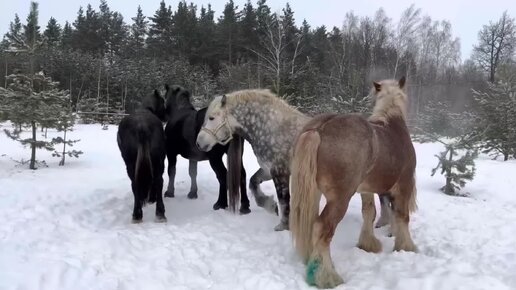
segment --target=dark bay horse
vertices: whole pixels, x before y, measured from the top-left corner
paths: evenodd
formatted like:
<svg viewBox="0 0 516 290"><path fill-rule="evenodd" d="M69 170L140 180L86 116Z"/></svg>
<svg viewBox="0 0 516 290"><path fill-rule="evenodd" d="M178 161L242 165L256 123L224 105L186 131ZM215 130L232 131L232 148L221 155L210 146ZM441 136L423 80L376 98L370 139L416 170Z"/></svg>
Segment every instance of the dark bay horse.
<svg viewBox="0 0 516 290"><path fill-rule="evenodd" d="M142 221L142 206L146 203L152 203L156 202L156 222L165 222L166 220L162 194L163 183L164 161L166 155L165 146L165 139L163 125L165 114L164 100L157 90L151 95L146 97L143 101L141 108L137 109L135 113L125 117L121 121L118 128L117 141L122 157L126 165L127 173L131 181L131 185L134 198L134 207L132 217L133 223L138 223Z"/></svg>
<svg viewBox="0 0 516 290"><path fill-rule="evenodd" d="M223 155L227 153L229 166L237 162L239 170L235 175L230 178L237 178L237 187L229 187L231 194L235 195L234 191L238 191L238 181L240 184L241 199L240 214L246 214L250 212L250 206L246 191L246 173L242 163L243 145L244 140L237 136L227 138L225 144L213 147L209 152L200 151L196 145L196 137L200 130L206 114L206 108L196 110L190 100L191 95L189 91L179 86L171 86L166 85L166 110L167 124L165 129L167 157L169 162L168 169L169 181L168 188L165 194L166 197L174 197L175 193L174 184L176 170L177 154L189 160L189 173L191 180L191 187L187 197L194 200L198 197L197 193L198 189L196 180L197 174L197 163L200 161L208 160L219 182L219 198L213 206L215 210L228 208L227 191L228 193L227 170L223 162Z"/></svg>
<svg viewBox="0 0 516 290"><path fill-rule="evenodd" d="M394 250L417 251L409 231L410 212L416 209L416 189L415 178L416 156L406 123L406 114L408 98L404 91L405 81L404 77L398 81L390 80L375 82L370 95L376 100L372 115L367 119L357 115L327 114L315 117L306 124L296 138L291 167L291 181L292 199L290 221L290 227L297 252L307 265L306 274L307 282L320 288L332 288L342 283L342 279L335 270L330 254L330 244L336 228L346 213L350 199L358 191L362 196L362 209L364 221L359 239L360 243L378 251L381 251L381 242L374 236L373 225L375 214L373 192L389 192L393 210L392 215L391 230L395 237ZM319 204L322 193L328 202L319 216Z"/></svg>

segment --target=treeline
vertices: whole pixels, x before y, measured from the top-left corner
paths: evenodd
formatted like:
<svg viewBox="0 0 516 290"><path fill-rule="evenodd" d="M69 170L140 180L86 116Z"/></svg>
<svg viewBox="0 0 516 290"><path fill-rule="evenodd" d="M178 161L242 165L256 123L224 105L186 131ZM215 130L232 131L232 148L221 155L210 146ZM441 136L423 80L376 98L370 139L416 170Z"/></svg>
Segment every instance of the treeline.
<svg viewBox="0 0 516 290"><path fill-rule="evenodd" d="M129 22L120 13L111 10L106 0L101 0L98 9L90 5L79 8L75 22L61 25L52 17L44 28L38 24L38 5L34 3L24 25L16 14L1 45L0 63L7 75L20 71L41 70L60 83L62 88L70 90L74 109L84 111L119 112L132 112L142 95L166 82L180 84L192 90L199 104L203 104L211 95L243 88L269 87L303 110L314 113L324 111L362 111L369 103L363 98L368 92L372 80L406 75L409 80L412 117L418 116L429 102L439 101L446 102L452 110L461 111L472 99L471 89L481 89L492 74L476 60L460 62L460 40L453 35L451 24L446 21L434 21L414 6L407 8L397 22L390 19L381 8L371 16L358 16L350 12L344 15L342 27L312 27L306 20L298 27L294 10L287 4L280 14L273 13L265 0L260 0L256 3L248 2L242 7L238 7L230 0L217 20L210 5L203 7L183 1L173 8L162 1L153 16L146 17L139 6ZM29 61L23 45L29 45L32 56Z"/></svg>
<svg viewBox="0 0 516 290"><path fill-rule="evenodd" d="M192 90L203 101L213 94L243 88L267 87L284 96L303 110L314 112L331 110L344 111L359 111L370 86L370 80L407 75L410 81L410 91L414 99L412 112L417 113L429 99L450 98L460 107L472 86L484 76L470 72L471 67L461 65L459 40L453 36L450 23L430 19L413 6L406 9L399 21L393 22L381 8L371 17L360 17L350 12L343 16L343 27L312 27L306 20L298 27L293 9L287 4L280 14L272 13L265 0L259 0L256 4L249 2L238 8L231 0L227 3L220 17L216 19L211 6L201 7L182 1L174 9L163 1L152 17L146 17L139 7L129 22L120 13L111 10L106 1L102 0L98 9L90 5L79 8L75 22L61 25L52 17L44 28L38 22L37 5L33 6L24 24L16 14L2 43L1 64L7 75L32 66L36 71L42 70L71 92L74 109L107 111L132 111L142 95L166 82L180 84ZM27 56L18 50L20 43L31 44L34 49L33 63L28 65Z"/></svg>

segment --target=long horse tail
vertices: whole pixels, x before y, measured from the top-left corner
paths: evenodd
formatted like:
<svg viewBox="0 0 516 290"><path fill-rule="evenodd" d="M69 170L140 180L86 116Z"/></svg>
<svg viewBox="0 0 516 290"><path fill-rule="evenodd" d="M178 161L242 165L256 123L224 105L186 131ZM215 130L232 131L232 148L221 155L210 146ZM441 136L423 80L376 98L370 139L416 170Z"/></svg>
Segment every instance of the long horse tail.
<svg viewBox="0 0 516 290"><path fill-rule="evenodd" d="M151 156L150 155L150 146L149 142L150 138L145 130L140 128L138 131L138 145L136 162L135 171L135 180L134 180L137 199L142 203L142 205L149 201L152 202L156 200L156 198L152 198L150 195L152 191L151 189L153 177Z"/></svg>
<svg viewBox="0 0 516 290"><path fill-rule="evenodd" d="M228 168L228 175L227 180L229 196L228 201L228 205L231 212L235 212L237 207L238 202L240 198L240 194L241 174L243 165L242 164L243 142L243 138L239 136L234 136L234 137L229 144L229 147L227 152Z"/></svg>
<svg viewBox="0 0 516 290"><path fill-rule="evenodd" d="M312 251L312 234L315 221L319 214L319 203L321 195L316 181L317 171L317 156L318 150L321 140L319 133L315 130L309 130L300 134L296 142L293 157L291 164L291 186L290 190L291 194L291 208L289 220L292 234L296 250L306 264Z"/></svg>

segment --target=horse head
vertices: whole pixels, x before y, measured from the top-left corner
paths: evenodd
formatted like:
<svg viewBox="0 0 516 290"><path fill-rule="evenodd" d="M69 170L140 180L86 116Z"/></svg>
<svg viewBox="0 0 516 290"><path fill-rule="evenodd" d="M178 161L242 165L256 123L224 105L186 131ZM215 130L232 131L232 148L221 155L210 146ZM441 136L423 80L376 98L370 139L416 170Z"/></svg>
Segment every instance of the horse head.
<svg viewBox="0 0 516 290"><path fill-rule="evenodd" d="M199 149L207 152L211 150L215 144L227 145L232 138L234 129L230 123L230 117L227 108L227 95L215 97L208 107L203 125L197 137L196 143Z"/></svg>
<svg viewBox="0 0 516 290"><path fill-rule="evenodd" d="M369 95L375 100L375 106L372 114L370 118L372 120L388 123L389 119L397 117L401 118L405 120L408 102L408 97L404 90L406 81L405 77L402 77L399 81L390 79L377 82L373 82L373 86Z"/></svg>
<svg viewBox="0 0 516 290"><path fill-rule="evenodd" d="M190 91L189 91L182 87L177 85L169 86L167 83L165 86L166 93L165 94L165 105L167 118L171 118L176 111L183 110L190 110L194 109L194 108L190 100L191 95Z"/></svg>
<svg viewBox="0 0 516 290"><path fill-rule="evenodd" d="M144 99L142 105L144 108L150 111L155 115L163 122L164 122L166 117L165 114L165 102L158 90L154 90L154 92L146 97Z"/></svg>

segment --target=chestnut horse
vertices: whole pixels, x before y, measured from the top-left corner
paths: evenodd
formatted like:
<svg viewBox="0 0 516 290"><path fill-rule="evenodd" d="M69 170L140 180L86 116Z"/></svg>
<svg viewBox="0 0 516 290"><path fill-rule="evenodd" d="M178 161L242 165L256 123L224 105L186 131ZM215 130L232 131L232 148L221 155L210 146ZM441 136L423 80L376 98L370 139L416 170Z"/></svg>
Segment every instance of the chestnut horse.
<svg viewBox="0 0 516 290"><path fill-rule="evenodd" d="M417 251L409 232L409 213L416 209L416 191L415 180L416 154L406 124L407 96L404 91L405 77L397 81L389 79L374 83L370 96L376 99L372 115L367 119L357 115L325 114L311 119L302 129L296 139L291 166L291 182L292 200L290 218L290 227L297 252L307 265L307 283L322 288L332 288L342 283L342 279L336 272L331 259L329 247L336 227L346 213L350 199L358 191L362 196L362 208L364 221L358 243L375 252L381 251L381 242L374 236L373 225L375 213L373 192L389 192L393 210L391 225L391 230L395 237L394 250ZM319 203L322 192L328 202L319 216Z"/></svg>

